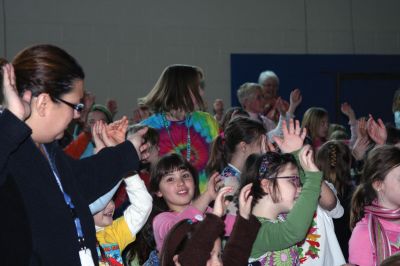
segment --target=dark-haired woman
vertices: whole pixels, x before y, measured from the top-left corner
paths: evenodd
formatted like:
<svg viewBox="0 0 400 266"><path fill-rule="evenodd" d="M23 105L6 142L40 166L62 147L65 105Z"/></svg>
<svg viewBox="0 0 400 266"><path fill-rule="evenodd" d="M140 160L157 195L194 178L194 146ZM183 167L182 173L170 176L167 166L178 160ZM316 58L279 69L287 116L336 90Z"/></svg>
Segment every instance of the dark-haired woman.
<svg viewBox="0 0 400 266"><path fill-rule="evenodd" d="M0 247L2 251L1 265L97 265L96 243L94 224L88 205L109 190L125 175L137 168L140 156L136 151L143 150L141 133L114 148L105 148L97 155L84 160L76 161L65 155L55 142L62 137L64 131L73 118L79 118L82 105L84 72L76 60L62 49L49 45L37 45L26 49L19 53L11 63L3 67L3 88L5 103L0 115L0 128L2 132L0 136L0 210L2 214L0 225L3 230L0 236Z"/></svg>

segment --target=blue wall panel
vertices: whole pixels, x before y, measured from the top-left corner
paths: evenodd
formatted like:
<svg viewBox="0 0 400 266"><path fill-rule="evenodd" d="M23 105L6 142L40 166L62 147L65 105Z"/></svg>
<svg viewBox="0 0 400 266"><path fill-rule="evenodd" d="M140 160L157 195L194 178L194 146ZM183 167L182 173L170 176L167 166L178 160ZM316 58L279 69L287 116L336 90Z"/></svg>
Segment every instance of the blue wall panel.
<svg viewBox="0 0 400 266"><path fill-rule="evenodd" d="M311 106L323 107L328 110L331 122L345 122L344 118L338 109L341 103L347 101L352 105L356 112L357 116L364 116L370 113L377 117L381 117L384 121L393 122L391 107L394 90L400 87L400 56L394 55L387 56L377 55L282 55L276 54L272 55L266 54L231 54L231 96L232 106L239 106L235 91L245 82L257 82L259 73L265 70L272 70L280 77L280 88L279 93L284 99L289 100L289 93L294 88L300 88L303 95L303 102L298 110L299 117Z"/></svg>

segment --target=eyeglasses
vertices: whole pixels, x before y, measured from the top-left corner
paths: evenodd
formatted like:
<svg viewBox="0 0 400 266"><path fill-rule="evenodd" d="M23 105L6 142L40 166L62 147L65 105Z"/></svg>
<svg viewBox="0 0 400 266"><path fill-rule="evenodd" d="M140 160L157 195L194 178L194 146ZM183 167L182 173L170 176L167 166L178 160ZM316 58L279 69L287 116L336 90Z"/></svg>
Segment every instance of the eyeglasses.
<svg viewBox="0 0 400 266"><path fill-rule="evenodd" d="M297 187L300 187L301 185L300 178L301 177L297 176L293 175L295 176L288 176L274 177L277 179L289 179L290 182Z"/></svg>
<svg viewBox="0 0 400 266"><path fill-rule="evenodd" d="M73 104L69 102L59 98L53 97L57 100L67 105L78 112L79 113L80 113L84 110L85 106L83 103Z"/></svg>

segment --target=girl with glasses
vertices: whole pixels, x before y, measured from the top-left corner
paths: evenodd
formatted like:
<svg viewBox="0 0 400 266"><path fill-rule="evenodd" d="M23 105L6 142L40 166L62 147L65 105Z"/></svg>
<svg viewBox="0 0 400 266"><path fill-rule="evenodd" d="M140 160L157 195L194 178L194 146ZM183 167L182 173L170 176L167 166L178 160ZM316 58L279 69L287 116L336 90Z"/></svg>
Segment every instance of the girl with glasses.
<svg viewBox="0 0 400 266"><path fill-rule="evenodd" d="M246 162L244 169L241 175L241 188L252 182L251 194L253 198L252 207L252 214L256 216L262 224L252 248L249 265L300 265L296 243L304 239L316 208L321 188L320 184L322 176L314 162L313 153L309 146L305 146L300 152L306 134L305 130L301 131L298 120L295 127L292 119L287 127L284 121L283 128L283 139L274 138L283 154L268 152L262 155L251 154ZM304 187L299 187L302 182Z"/></svg>

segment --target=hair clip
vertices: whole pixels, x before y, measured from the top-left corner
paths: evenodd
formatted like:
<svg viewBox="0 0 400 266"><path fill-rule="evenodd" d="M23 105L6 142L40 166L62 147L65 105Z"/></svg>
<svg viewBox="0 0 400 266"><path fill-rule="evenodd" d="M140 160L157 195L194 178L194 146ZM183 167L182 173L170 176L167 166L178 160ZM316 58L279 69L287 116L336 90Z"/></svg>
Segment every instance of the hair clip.
<svg viewBox="0 0 400 266"><path fill-rule="evenodd" d="M262 162L261 162L259 170L259 177L260 179L263 178L268 170L268 164L269 166L268 158L267 156L263 156Z"/></svg>

